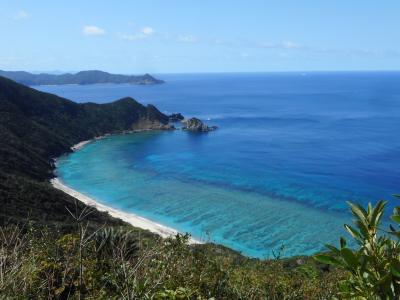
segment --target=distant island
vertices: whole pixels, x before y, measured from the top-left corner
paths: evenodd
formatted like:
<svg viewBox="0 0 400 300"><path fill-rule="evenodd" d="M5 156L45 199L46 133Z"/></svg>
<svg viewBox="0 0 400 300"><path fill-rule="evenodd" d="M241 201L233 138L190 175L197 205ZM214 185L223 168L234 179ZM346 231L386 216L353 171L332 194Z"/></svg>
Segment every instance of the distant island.
<svg viewBox="0 0 400 300"><path fill-rule="evenodd" d="M155 78L149 74L139 75L130 75L112 74L97 70L82 71L74 74L70 73L60 74L49 74L45 73L35 74L23 71L6 71L0 70L0 76L3 76L22 84L31 86L40 85L52 85L75 84L83 85L103 83L113 83L118 84L125 83L139 85L151 85L164 83L164 81Z"/></svg>

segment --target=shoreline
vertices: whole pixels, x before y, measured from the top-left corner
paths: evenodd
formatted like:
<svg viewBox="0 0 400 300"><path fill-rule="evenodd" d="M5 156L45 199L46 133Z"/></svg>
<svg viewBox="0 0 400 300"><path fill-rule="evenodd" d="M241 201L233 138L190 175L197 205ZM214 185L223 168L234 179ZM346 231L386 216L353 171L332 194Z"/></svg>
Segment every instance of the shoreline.
<svg viewBox="0 0 400 300"><path fill-rule="evenodd" d="M120 219L125 222L135 227L143 229L159 235L163 238L172 237L176 236L179 232L174 229L160 224L140 216L133 213L127 213L122 211L100 203L94 199L79 192L66 185L58 178L54 178L50 180L51 185L55 188L62 191L85 204L94 208L102 212L106 212L112 217ZM198 240L191 237L189 240L189 244L201 244L202 242Z"/></svg>
<svg viewBox="0 0 400 300"><path fill-rule="evenodd" d="M103 135L94 137L94 138L87 140L82 141L70 147L70 149L74 152L79 150L88 144L108 137L116 135L120 135L133 134L142 132L158 130L175 130L177 129L173 127L171 128L156 128L140 129L128 130L124 130L120 132L111 133L107 133Z"/></svg>
<svg viewBox="0 0 400 300"><path fill-rule="evenodd" d="M87 144L92 142L93 140L92 138L91 140L87 140L80 142L79 143L75 145L70 148L72 151L76 151L82 148Z"/></svg>
<svg viewBox="0 0 400 300"><path fill-rule="evenodd" d="M64 184L59 178L56 177L50 180L50 182L53 187L64 192L69 195L81 202L98 210L102 212L106 212L112 217L120 219L125 222L135 227L150 231L151 232L157 234L163 238L172 237L176 236L179 232L174 229L150 220L146 218L140 216L133 213L128 213L111 207L103 204L99 202L95 199L85 195ZM89 140L83 141L71 147L71 151L77 151L82 148L89 143L104 138L109 135L99 137ZM204 243L190 236L189 240L189 244L199 244Z"/></svg>

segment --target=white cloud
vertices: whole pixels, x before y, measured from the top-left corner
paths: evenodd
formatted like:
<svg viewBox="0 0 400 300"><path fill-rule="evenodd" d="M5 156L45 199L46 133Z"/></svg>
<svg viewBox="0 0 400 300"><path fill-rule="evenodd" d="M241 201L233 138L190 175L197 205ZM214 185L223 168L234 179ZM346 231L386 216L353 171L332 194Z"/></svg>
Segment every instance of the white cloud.
<svg viewBox="0 0 400 300"><path fill-rule="evenodd" d="M155 34L155 30L151 27L147 26L145 27L143 27L140 31L136 33L130 34L119 33L118 35L121 39L133 41L136 40L144 40L149 38Z"/></svg>
<svg viewBox="0 0 400 300"><path fill-rule="evenodd" d="M142 28L141 32L143 32L141 33L147 36L152 35L155 33L155 32L153 28L151 27L145 26L147 27Z"/></svg>
<svg viewBox="0 0 400 300"><path fill-rule="evenodd" d="M186 43L197 43L199 41L198 38L192 35L182 35L178 36L178 41Z"/></svg>
<svg viewBox="0 0 400 300"><path fill-rule="evenodd" d="M105 30L99 27L91 25L86 25L88 26L84 26L82 32L86 35L104 35L106 33Z"/></svg>
<svg viewBox="0 0 400 300"><path fill-rule="evenodd" d="M16 20L20 20L25 19L29 17L29 14L24 10L20 10L15 14L14 19Z"/></svg>

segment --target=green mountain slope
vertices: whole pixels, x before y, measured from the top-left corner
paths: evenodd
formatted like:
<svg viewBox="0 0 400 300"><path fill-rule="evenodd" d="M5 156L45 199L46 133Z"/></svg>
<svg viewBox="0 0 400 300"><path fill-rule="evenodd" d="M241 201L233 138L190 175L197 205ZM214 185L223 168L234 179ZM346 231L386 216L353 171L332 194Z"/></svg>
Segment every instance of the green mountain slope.
<svg viewBox="0 0 400 300"><path fill-rule="evenodd" d="M46 223L60 218L59 214L66 215L66 209L61 210L55 198L60 197L72 201L70 197L50 187L46 181L52 177L53 163L53 158L69 151L71 146L81 141L105 134L137 129L168 129L168 117L161 113L152 105L144 106L131 98L124 98L108 104L101 104L90 103L78 104L63 98L51 94L40 92L0 76L0 175L2 179L0 186L0 198L3 210L0 218L3 223L10 219L18 220L28 218L28 212L24 217L22 211L29 206L30 219L42 221L41 212L48 216L48 210L52 211L52 218L46 219ZM41 206L45 200L50 207ZM43 191L47 196L42 200ZM13 181L20 184L12 184Z"/></svg>

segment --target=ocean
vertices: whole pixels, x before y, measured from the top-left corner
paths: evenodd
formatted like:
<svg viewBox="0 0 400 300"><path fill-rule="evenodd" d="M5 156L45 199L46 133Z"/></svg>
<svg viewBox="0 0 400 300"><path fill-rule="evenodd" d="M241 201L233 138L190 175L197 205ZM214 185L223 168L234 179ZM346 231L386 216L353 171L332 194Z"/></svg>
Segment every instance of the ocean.
<svg viewBox="0 0 400 300"><path fill-rule="evenodd" d="M340 236L348 237L343 227L343 223L352 223L346 202L350 200L364 204L382 199L389 199L389 210L398 203L391 195L400 192L400 72L312 72L308 73L292 72L288 73L187 74L161 74L155 77L166 80L166 84L149 86L103 84L82 86L76 85L34 87L40 90L56 94L78 102L92 102L103 103L129 96L144 104L152 103L165 113L180 112L187 117L199 117L210 125L217 125L219 130L207 133L192 133L179 130L141 133L111 137L91 143L73 154L61 157L58 162L57 174L65 184L112 207L140 215L183 232L188 232L197 238L225 245L253 257L271 257L278 251L284 256L307 255L323 250L325 243L337 244Z"/></svg>

